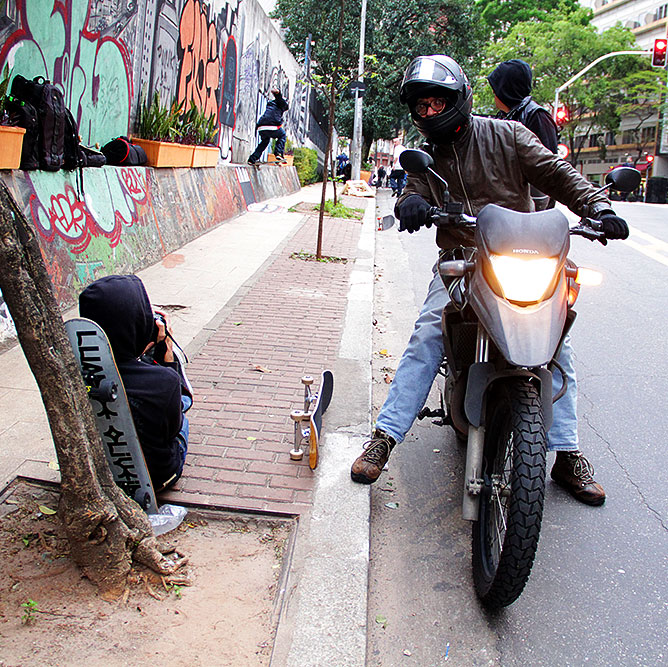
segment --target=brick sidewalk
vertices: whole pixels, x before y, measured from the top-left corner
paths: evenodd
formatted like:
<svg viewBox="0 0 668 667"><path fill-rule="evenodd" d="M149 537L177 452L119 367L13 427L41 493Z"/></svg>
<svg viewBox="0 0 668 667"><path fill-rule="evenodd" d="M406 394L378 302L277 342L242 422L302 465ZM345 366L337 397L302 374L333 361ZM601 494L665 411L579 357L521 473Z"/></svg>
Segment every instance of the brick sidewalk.
<svg viewBox="0 0 668 667"><path fill-rule="evenodd" d="M360 221L324 218L323 255L346 258L347 263L307 261L289 258L293 252L316 252L317 215L307 217L279 255L231 310L224 321L189 365L188 371L196 401L190 412L190 437L189 452L183 476L175 488L162 497L169 502L208 505L230 509L298 514L310 506L315 473L309 469L306 455L301 462L290 461L289 454L293 440L293 424L289 412L303 407L303 387L299 378L307 374L319 379L321 371L334 366L344 323L350 275L353 268L362 225ZM350 205L359 207L361 202L356 198Z"/></svg>

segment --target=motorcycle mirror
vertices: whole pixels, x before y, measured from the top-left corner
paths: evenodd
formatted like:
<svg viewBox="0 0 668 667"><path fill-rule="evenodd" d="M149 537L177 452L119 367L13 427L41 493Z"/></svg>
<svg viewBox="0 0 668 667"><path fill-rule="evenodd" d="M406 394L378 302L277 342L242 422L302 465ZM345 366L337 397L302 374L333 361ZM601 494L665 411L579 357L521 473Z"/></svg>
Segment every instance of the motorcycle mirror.
<svg viewBox="0 0 668 667"><path fill-rule="evenodd" d="M630 192L634 190L639 186L641 179L640 171L632 167L620 166L614 169L605 176L605 183L614 189L621 192Z"/></svg>
<svg viewBox="0 0 668 667"><path fill-rule="evenodd" d="M425 173L434 163L433 158L427 153L423 151L414 149L407 149L400 153L399 160L402 167L406 172L413 173Z"/></svg>

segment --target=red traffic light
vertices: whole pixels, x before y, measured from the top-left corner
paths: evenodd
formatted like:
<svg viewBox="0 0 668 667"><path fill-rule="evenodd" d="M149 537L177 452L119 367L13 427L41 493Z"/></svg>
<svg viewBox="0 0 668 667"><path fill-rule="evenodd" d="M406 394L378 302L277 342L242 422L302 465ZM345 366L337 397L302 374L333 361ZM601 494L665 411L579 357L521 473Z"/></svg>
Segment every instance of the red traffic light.
<svg viewBox="0 0 668 667"><path fill-rule="evenodd" d="M568 109L565 107L559 107L557 110L555 119L558 126L561 126L568 122L569 116Z"/></svg>
<svg viewBox="0 0 668 667"><path fill-rule="evenodd" d="M654 39L654 44L652 52L652 66L659 67L666 67L666 55L668 48L668 40L664 38Z"/></svg>

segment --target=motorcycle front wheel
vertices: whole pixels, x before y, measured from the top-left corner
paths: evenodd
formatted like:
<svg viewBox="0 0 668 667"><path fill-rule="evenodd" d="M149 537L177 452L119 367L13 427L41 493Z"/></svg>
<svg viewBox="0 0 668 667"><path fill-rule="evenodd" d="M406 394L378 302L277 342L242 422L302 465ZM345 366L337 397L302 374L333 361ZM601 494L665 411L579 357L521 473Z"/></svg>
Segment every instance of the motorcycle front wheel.
<svg viewBox="0 0 668 667"><path fill-rule="evenodd" d="M526 378L513 378L492 389L487 401L484 454L482 477L484 481L477 520L472 526L472 555L473 575L476 593L487 608L500 608L511 604L518 598L525 586L531 571L538 543L542 517L545 485L546 450L546 436L539 389Z"/></svg>

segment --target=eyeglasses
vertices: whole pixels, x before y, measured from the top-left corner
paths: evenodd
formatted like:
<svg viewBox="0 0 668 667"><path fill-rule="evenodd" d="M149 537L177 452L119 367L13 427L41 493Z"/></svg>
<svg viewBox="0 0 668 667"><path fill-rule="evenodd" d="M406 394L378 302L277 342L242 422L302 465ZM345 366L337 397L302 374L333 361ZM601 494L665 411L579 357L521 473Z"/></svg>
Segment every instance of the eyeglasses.
<svg viewBox="0 0 668 667"><path fill-rule="evenodd" d="M438 113L442 112L445 108L447 104L446 99L442 98L436 98L430 101L420 102L416 104L415 110L418 115L425 117L430 107L434 112Z"/></svg>

